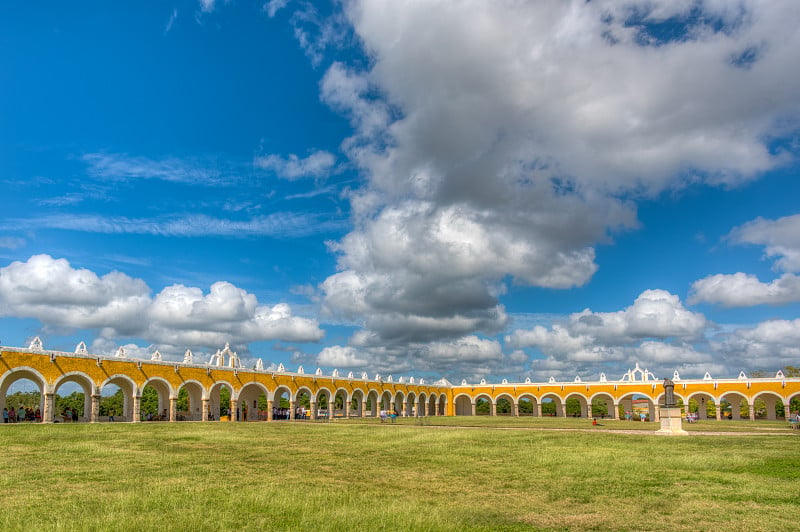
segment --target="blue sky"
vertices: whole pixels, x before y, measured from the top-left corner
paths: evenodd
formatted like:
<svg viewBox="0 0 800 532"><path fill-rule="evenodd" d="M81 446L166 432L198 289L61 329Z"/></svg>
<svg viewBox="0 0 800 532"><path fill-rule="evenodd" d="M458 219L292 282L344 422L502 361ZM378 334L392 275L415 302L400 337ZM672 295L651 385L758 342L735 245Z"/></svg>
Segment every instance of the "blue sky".
<svg viewBox="0 0 800 532"><path fill-rule="evenodd" d="M71 351L80 340L94 353L111 354L123 345L130 356L148 358L157 348L166 359L180 360L188 348L203 361L228 341L245 362L387 374L477 380L617 377L636 364L664 375L735 377L741 370L774 370L800 362L800 193L798 156L800 7L791 1L509 2L332 2L206 0L169 3L5 3L0 9L0 181L4 198L0 219L0 344L22 347L38 334L47 348Z"/></svg>

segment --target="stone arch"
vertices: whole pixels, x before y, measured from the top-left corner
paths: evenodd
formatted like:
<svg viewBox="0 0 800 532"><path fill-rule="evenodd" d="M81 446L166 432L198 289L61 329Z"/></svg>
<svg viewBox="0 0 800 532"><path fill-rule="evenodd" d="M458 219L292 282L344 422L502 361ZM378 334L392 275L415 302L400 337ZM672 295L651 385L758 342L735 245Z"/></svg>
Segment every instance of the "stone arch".
<svg viewBox="0 0 800 532"><path fill-rule="evenodd" d="M518 415L523 416L541 416L541 406L536 396L530 393L523 393L518 397L516 402Z"/></svg>
<svg viewBox="0 0 800 532"><path fill-rule="evenodd" d="M286 385L279 385L272 393L270 398L271 404L272 420L291 420L293 416L292 409L293 394L291 388Z"/></svg>
<svg viewBox="0 0 800 532"><path fill-rule="evenodd" d="M403 391L397 390L394 395L392 407L397 413L400 416L404 415L404 411L403 404L405 401L405 395Z"/></svg>
<svg viewBox="0 0 800 532"><path fill-rule="evenodd" d="M506 393L502 393L494 398L494 404L493 406L494 414L504 416L514 416L516 413L515 402L512 396Z"/></svg>
<svg viewBox="0 0 800 532"><path fill-rule="evenodd" d="M235 388L229 382L222 380L217 380L208 390L208 408L206 414L206 419L210 421L223 420L227 415L227 420L235 419L235 411L231 414L232 406L235 410L235 399L236 401ZM222 404L224 396L222 392L223 387L227 389L231 400L226 404Z"/></svg>
<svg viewBox="0 0 800 532"><path fill-rule="evenodd" d="M684 402L688 412L690 410L697 414L698 420L707 420L711 415L719 419L719 401L712 393L704 391L696 391L689 394Z"/></svg>
<svg viewBox="0 0 800 532"><path fill-rule="evenodd" d="M768 420L777 420L777 415L776 408L778 401L782 402L783 398L780 394L767 390L755 394L752 399L752 404L754 408L754 419L765 418ZM761 406L758 401L764 402L763 411Z"/></svg>
<svg viewBox="0 0 800 532"><path fill-rule="evenodd" d="M436 416L438 412L437 405L437 401L438 397L435 393L431 393L428 398L427 415L430 416Z"/></svg>
<svg viewBox="0 0 800 532"><path fill-rule="evenodd" d="M54 395L47 401L47 394L51 394L51 387L48 386L45 378L40 372L33 368L25 366L21 366L7 371L0 377L0 410L7 407L7 392L13 384L21 380L26 380L30 381L38 388L39 396L39 401L37 407L39 409L42 421L49 422L53 422L54 408Z"/></svg>
<svg viewBox="0 0 800 532"><path fill-rule="evenodd" d="M417 402L417 397L415 392L412 391L407 394L405 404L405 410L402 415L406 417L411 417L415 416L416 412Z"/></svg>
<svg viewBox="0 0 800 532"><path fill-rule="evenodd" d="M157 403L153 411L148 409L145 405L140 405L140 411L143 416L147 416L148 420L168 420L169 416L170 400L175 396L171 384L161 377L151 377L142 384L140 394L142 397L148 387L155 391L157 395Z"/></svg>
<svg viewBox="0 0 800 532"><path fill-rule="evenodd" d="M384 390L380 397L379 404L379 410L390 410L392 407L392 393L388 390Z"/></svg>
<svg viewBox="0 0 800 532"><path fill-rule="evenodd" d="M418 397L416 411L416 416L426 416L427 414L428 399L428 395L424 392L420 392Z"/></svg>
<svg viewBox="0 0 800 532"><path fill-rule="evenodd" d="M348 405L349 407L349 417L356 417L361 418L365 416L366 412L366 395L364 390L360 388L355 388L351 393Z"/></svg>
<svg viewBox="0 0 800 532"><path fill-rule="evenodd" d="M268 418L267 408L269 393L270 393L266 385L253 381L243 385L238 394L238 402L237 409L240 410L241 421L266 421Z"/></svg>
<svg viewBox="0 0 800 532"><path fill-rule="evenodd" d="M487 393L480 393L473 398L474 410L473 408L474 415L492 415L492 408L493 404L492 397Z"/></svg>
<svg viewBox="0 0 800 532"><path fill-rule="evenodd" d="M296 414L296 418L303 419L308 419L311 415L311 406L315 401L311 398L315 397L310 388L301 385L296 392L294 398L294 402L299 410L299 414Z"/></svg>
<svg viewBox="0 0 800 532"><path fill-rule="evenodd" d="M572 392L567 395L564 400L565 416L585 418L590 417L590 404L587 398L583 393L577 392ZM577 409L575 404L577 400Z"/></svg>
<svg viewBox="0 0 800 532"><path fill-rule="evenodd" d="M441 393L439 397L437 415L444 416L447 411L447 397L445 393Z"/></svg>
<svg viewBox="0 0 800 532"><path fill-rule="evenodd" d="M321 387L317 391L314 397L314 402L312 405L312 419L324 418L328 418L333 397L332 391L325 387Z"/></svg>
<svg viewBox="0 0 800 532"><path fill-rule="evenodd" d="M370 389L367 395L366 400L368 404L369 408L367 411L367 415L371 417L377 417L378 413L380 409L380 396L378 391L374 389Z"/></svg>
<svg viewBox="0 0 800 532"><path fill-rule="evenodd" d="M653 398L640 392L630 392L620 397L618 402L619 406L623 411L623 418L636 421L642 420L641 414L645 415L644 420L656 421L656 403Z"/></svg>
<svg viewBox="0 0 800 532"><path fill-rule="evenodd" d="M58 391L61 386L65 384L72 383L78 385L82 390L84 397L82 408L78 413L76 419L84 421L97 421L97 412L92 412L93 397L98 395L96 385L90 376L85 373L76 371L63 374L56 379L51 388L53 392L54 398L59 397ZM55 415L63 417L63 412L55 412Z"/></svg>
<svg viewBox="0 0 800 532"><path fill-rule="evenodd" d="M591 406L592 417L599 417L602 419L607 418L614 419L618 419L618 411L614 406L615 402L613 396L607 392L598 392L589 397L589 403Z"/></svg>
<svg viewBox="0 0 800 532"><path fill-rule="evenodd" d="M472 406L473 404L472 399L469 395L465 393L461 393L454 398L455 410L455 416L473 416L473 410Z"/></svg>
<svg viewBox="0 0 800 532"><path fill-rule="evenodd" d="M747 405L749 404L748 397L743 393L735 391L728 391L730 392L725 392L719 396L719 400L720 408L723 409L722 416L723 419L738 420L742 420L742 409L744 406L745 416L749 417Z"/></svg>
<svg viewBox="0 0 800 532"><path fill-rule="evenodd" d="M203 418L203 398L206 394L205 388L199 381L193 380L188 380L181 383L177 391L176 396L180 404L176 406L176 419L179 421L187 420L192 421L201 421ZM182 402L182 392L185 392L185 406Z"/></svg>
<svg viewBox="0 0 800 532"><path fill-rule="evenodd" d="M564 405L561 398L557 393L549 392L541 396L542 416L564 417L565 415Z"/></svg>
<svg viewBox="0 0 800 532"><path fill-rule="evenodd" d="M101 398L101 404L105 396L104 395L104 389L108 386L113 386L119 389L122 395L122 406L121 411L117 411L115 407L111 407L107 409L101 408L101 414L105 414L108 420L138 422L140 414L138 400L139 392L139 388L133 379L125 374L114 374L105 379L97 388Z"/></svg>
<svg viewBox="0 0 800 532"><path fill-rule="evenodd" d="M340 387L335 390L333 401L333 408L331 410L332 417L348 417L349 411L350 392L347 389Z"/></svg>

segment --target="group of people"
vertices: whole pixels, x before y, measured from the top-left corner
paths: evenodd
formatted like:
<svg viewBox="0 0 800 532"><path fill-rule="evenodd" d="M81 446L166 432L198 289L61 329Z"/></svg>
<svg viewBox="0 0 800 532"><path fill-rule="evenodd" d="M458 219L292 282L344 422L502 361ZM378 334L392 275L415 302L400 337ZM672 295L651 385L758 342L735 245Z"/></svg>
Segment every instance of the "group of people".
<svg viewBox="0 0 800 532"><path fill-rule="evenodd" d="M40 408L35 409L28 407L19 406L16 410L13 408L3 408L3 423L14 423L26 421L31 422L41 422L42 418Z"/></svg>
<svg viewBox="0 0 800 532"><path fill-rule="evenodd" d="M387 418L391 418L391 422L395 422L396 418L398 417L398 413L394 408L389 410L380 410L379 415L381 422L382 423L386 422Z"/></svg>

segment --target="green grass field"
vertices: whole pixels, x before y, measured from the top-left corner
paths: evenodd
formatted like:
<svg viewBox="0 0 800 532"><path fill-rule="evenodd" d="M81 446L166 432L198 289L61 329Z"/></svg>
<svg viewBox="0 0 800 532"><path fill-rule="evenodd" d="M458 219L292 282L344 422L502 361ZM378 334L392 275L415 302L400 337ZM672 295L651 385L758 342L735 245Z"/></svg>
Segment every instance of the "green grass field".
<svg viewBox="0 0 800 532"><path fill-rule="evenodd" d="M607 422L602 429L641 427L642 433L593 431L586 419L440 418L429 421L441 424L421 426L414 419L383 425L376 421L317 423L177 423L42 425L0 425L0 480L3 496L0 530L481 530L798 530L797 500L800 483L800 438L781 423L728 423L729 428L763 429L768 435L728 434L711 436L657 437L643 431L656 429L655 424ZM725 427L725 422L708 422L701 430L715 431ZM550 428L587 430L536 430Z"/></svg>

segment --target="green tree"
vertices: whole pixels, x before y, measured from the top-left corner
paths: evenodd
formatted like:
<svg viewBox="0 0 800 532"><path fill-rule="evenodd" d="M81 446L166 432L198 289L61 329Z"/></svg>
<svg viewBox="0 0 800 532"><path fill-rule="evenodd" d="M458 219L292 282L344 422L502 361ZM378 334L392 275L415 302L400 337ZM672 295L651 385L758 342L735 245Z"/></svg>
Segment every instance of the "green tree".
<svg viewBox="0 0 800 532"><path fill-rule="evenodd" d="M142 415L150 414L155 416L160 414L158 410L159 403L158 398L158 393L152 386L145 386L142 393L140 404L140 411Z"/></svg>
<svg viewBox="0 0 800 532"><path fill-rule="evenodd" d="M566 402L566 416L580 416L581 412L581 405L579 400L575 397L569 397Z"/></svg>
<svg viewBox="0 0 800 532"><path fill-rule="evenodd" d="M230 401L231 395L230 391L226 386L222 386L220 390L220 409L219 416L226 415L230 407Z"/></svg>
<svg viewBox="0 0 800 532"><path fill-rule="evenodd" d="M176 406L177 411L184 412L189 411L189 397L188 390L184 387L179 390L177 399Z"/></svg>
<svg viewBox="0 0 800 532"><path fill-rule="evenodd" d="M520 399L518 405L518 409L520 414L533 414L534 410L534 406L532 401L528 399Z"/></svg>
<svg viewBox="0 0 800 532"><path fill-rule="evenodd" d="M122 390L118 389L113 395L101 397L99 405L99 415L104 416L122 416L124 413L124 395Z"/></svg>
<svg viewBox="0 0 800 532"><path fill-rule="evenodd" d="M21 406L24 408L29 407L34 409L40 408L41 400L41 396L38 391L32 392L22 392L20 391L6 396L6 407L17 409Z"/></svg>
<svg viewBox="0 0 800 532"><path fill-rule="evenodd" d="M512 414L512 404L507 398L502 398L497 401L496 410L496 414Z"/></svg>
<svg viewBox="0 0 800 532"><path fill-rule="evenodd" d="M84 393L76 391L67 396L61 396L56 393L55 400L55 410L58 415L68 410L72 412L76 412L79 417L84 417Z"/></svg>

